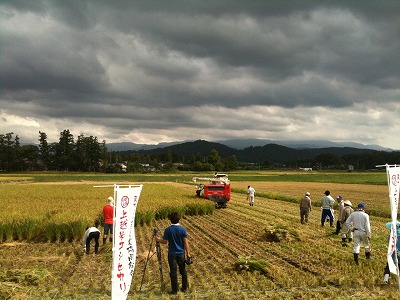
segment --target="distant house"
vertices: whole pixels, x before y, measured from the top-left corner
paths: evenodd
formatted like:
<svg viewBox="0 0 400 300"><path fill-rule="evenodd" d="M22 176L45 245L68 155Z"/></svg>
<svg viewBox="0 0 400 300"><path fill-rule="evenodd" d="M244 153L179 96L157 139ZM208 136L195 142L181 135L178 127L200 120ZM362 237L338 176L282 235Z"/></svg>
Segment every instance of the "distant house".
<svg viewBox="0 0 400 300"><path fill-rule="evenodd" d="M143 169L143 170L148 172L152 172L156 171L156 169L153 165L152 167L149 163L139 163L139 164Z"/></svg>
<svg viewBox="0 0 400 300"><path fill-rule="evenodd" d="M108 168L114 170L114 172L121 172L125 173L127 172L127 168L126 164L122 163L112 163L108 165Z"/></svg>
<svg viewBox="0 0 400 300"><path fill-rule="evenodd" d="M302 167L298 168L303 171L312 171L312 168L300 168Z"/></svg>

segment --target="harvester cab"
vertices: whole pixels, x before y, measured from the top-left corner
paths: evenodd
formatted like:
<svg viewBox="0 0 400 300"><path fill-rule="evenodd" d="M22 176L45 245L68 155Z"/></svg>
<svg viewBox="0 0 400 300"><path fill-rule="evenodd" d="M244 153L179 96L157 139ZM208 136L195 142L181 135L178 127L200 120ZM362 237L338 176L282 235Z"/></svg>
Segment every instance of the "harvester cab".
<svg viewBox="0 0 400 300"><path fill-rule="evenodd" d="M230 201L231 193L231 188L229 179L227 174L215 173L212 178L204 177L193 177L192 180L194 183L200 182L196 187L196 196L214 201L217 208L227 208L227 202Z"/></svg>

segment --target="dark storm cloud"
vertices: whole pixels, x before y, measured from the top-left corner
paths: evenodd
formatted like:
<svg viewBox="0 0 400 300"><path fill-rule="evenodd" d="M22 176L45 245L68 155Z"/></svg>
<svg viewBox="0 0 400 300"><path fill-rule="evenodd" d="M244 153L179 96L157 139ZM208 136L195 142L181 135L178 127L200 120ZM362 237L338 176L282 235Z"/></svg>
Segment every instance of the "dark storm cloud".
<svg viewBox="0 0 400 300"><path fill-rule="evenodd" d="M218 112L218 126L232 130L248 129L255 136L262 138L263 132L281 132L289 135L303 126L295 111L319 113L321 108L327 111L333 109L350 111L362 107L368 108L360 119L360 127L370 114L378 126L383 115L380 105L397 107L400 82L399 70L400 36L399 1L261 1L67 1L15 1L0 2L0 85L0 114L7 116L8 124L12 118L54 118L75 124L82 122L128 135L133 129L149 133L152 128L173 136L172 130L180 128L201 128L214 126L212 118L196 118L201 111ZM264 115L257 116L261 130L246 120L249 115L263 110ZM16 113L20 102L30 108L22 114ZM234 122L223 113L235 115ZM366 135L364 140L374 139Z"/></svg>

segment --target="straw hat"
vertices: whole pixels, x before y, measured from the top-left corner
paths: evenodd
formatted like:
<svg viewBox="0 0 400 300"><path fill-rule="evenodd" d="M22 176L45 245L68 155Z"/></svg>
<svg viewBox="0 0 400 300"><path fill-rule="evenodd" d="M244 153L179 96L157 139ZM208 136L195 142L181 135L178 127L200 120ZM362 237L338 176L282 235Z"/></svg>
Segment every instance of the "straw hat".
<svg viewBox="0 0 400 300"><path fill-rule="evenodd" d="M344 203L343 204L350 206L352 206L352 204L350 200L346 200L342 202Z"/></svg>

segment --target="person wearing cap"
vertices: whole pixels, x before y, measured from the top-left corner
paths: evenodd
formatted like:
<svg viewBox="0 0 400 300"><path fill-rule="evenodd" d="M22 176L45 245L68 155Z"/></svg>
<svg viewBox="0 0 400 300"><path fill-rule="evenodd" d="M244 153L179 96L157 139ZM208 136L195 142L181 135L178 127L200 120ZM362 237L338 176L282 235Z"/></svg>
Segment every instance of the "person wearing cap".
<svg viewBox="0 0 400 300"><path fill-rule="evenodd" d="M114 209L114 204L113 206L114 201L113 197L110 196L106 205L104 206L102 211L103 219L104 232L103 237L103 243L104 245L107 241L108 234L110 233L110 242L112 242L113 238L113 229Z"/></svg>
<svg viewBox="0 0 400 300"><path fill-rule="evenodd" d="M324 226L325 221L327 217L329 217L330 227L333 227L333 222L334 218L332 212L332 207L335 201L330 195L330 191L328 190L323 194L325 194L321 199L322 214L321 219L321 226Z"/></svg>
<svg viewBox="0 0 400 300"><path fill-rule="evenodd" d="M347 247L347 238L349 243L352 242L353 236L353 234L346 224L346 221L350 215L350 214L354 212L351 201L347 200L343 201L344 208L339 220L341 224L342 244L343 247Z"/></svg>
<svg viewBox="0 0 400 300"><path fill-rule="evenodd" d="M336 231L333 233L337 235L340 233L341 229L341 220L344 208L343 200L344 202L344 200L342 196L337 196L336 199L338 203L338 219L336 223Z"/></svg>
<svg viewBox="0 0 400 300"><path fill-rule="evenodd" d="M359 264L359 255L360 251L361 243L363 243L365 251L365 255L367 259L371 258L370 242L371 236L371 230L369 216L365 211L366 207L365 203L360 203L357 210L350 214L345 223L348 228L353 232L354 241L353 252L354 260L357 265Z"/></svg>
<svg viewBox="0 0 400 300"><path fill-rule="evenodd" d="M396 228L397 240L396 245L397 255L397 262L399 270L400 268L400 223L398 220L396 223ZM384 278L383 282L384 284L388 284L388 281L390 277L390 271L388 261L384 269ZM386 222L386 229L387 227L390 231L392 227L392 222L388 222L387 224ZM395 262L395 254L396 252L393 252L392 257L394 264ZM390 234L389 237L390 239Z"/></svg>
<svg viewBox="0 0 400 300"><path fill-rule="evenodd" d="M307 191L305 195L300 201L300 218L301 224L307 224L308 222L309 214L311 211L311 202L310 193L308 192Z"/></svg>
<svg viewBox="0 0 400 300"><path fill-rule="evenodd" d="M171 223L164 231L162 238L155 234L155 241L164 244L168 244L168 262L170 270L171 290L169 294L178 294L178 269L181 276L181 282L182 284L181 291L184 292L188 289L188 275L184 264L188 264L185 260L185 252L187 259L191 260L190 246L189 246L187 230L179 222L181 217L179 213L176 211L169 214L169 219Z"/></svg>

